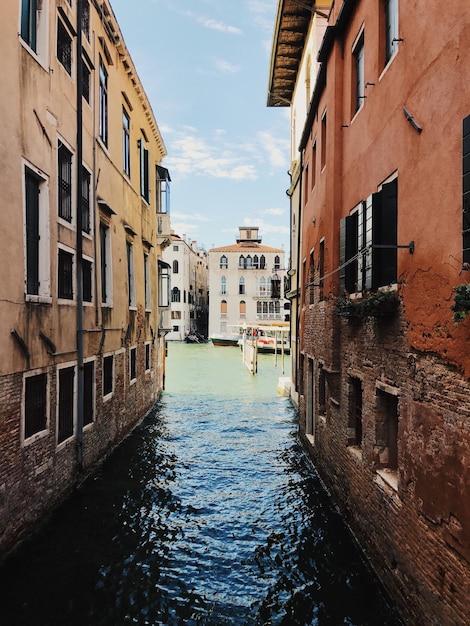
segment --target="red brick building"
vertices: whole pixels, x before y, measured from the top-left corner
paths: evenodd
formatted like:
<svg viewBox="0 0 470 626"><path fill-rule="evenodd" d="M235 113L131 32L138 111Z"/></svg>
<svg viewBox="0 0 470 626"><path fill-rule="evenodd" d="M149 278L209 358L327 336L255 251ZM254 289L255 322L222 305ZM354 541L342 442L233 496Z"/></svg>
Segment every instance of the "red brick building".
<svg viewBox="0 0 470 626"><path fill-rule="evenodd" d="M458 2L449 10L436 0L348 0L333 2L318 56L319 68L299 146L302 191L298 208L300 227L297 252L299 281L298 306L298 369L294 378L299 407L300 431L308 451L382 581L393 596L409 624L468 624L470 589L470 315L470 189L470 3ZM271 82L271 106L286 104L294 90L286 94L282 73ZM309 30L305 29L293 45L300 68ZM279 13L293 10L296 3L280 0ZM302 2L304 12L310 6L312 23L317 2ZM282 86L284 102L274 96ZM272 53L280 50L278 37Z"/></svg>

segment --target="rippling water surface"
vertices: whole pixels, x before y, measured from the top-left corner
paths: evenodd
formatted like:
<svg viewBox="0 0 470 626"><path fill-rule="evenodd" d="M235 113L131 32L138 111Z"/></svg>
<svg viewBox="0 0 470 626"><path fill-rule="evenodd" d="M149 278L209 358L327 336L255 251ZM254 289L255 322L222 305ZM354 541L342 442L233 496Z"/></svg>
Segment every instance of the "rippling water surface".
<svg viewBox="0 0 470 626"><path fill-rule="evenodd" d="M253 376L243 367L239 349L170 343L165 394L149 415L74 496L53 517L46 527L0 570L0 625L72 626L136 624L167 625L321 625L394 626L399 623L365 564L296 440L296 414L289 400L276 395L277 382L282 370L271 355L260 355L259 375Z"/></svg>

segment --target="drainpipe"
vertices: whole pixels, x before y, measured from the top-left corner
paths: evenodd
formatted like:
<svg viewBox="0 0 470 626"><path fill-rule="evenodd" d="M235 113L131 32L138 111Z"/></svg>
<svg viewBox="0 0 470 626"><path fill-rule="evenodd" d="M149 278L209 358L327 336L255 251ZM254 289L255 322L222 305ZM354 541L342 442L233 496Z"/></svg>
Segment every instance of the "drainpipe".
<svg viewBox="0 0 470 626"><path fill-rule="evenodd" d="M77 0L77 27L76 50L76 60L77 112L77 156L76 161L77 165L76 210L76 277L77 295L76 318L77 366L77 428L76 439L78 472L80 473L83 467L83 423L84 401L84 367L83 360L84 356L83 345L83 270L82 263L83 243L82 220L82 173L83 151L82 112L82 98L83 94L82 77L83 62L82 57L82 17L83 11L82 0Z"/></svg>

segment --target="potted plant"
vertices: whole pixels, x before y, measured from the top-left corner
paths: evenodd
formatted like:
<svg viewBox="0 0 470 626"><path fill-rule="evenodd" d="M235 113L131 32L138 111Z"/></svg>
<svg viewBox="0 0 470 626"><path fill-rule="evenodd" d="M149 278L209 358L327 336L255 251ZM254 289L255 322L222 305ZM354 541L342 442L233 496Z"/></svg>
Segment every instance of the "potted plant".
<svg viewBox="0 0 470 626"><path fill-rule="evenodd" d="M454 287L454 303L451 309L454 313L453 315L455 324L457 324L466 318L470 311L470 284L463 284Z"/></svg>

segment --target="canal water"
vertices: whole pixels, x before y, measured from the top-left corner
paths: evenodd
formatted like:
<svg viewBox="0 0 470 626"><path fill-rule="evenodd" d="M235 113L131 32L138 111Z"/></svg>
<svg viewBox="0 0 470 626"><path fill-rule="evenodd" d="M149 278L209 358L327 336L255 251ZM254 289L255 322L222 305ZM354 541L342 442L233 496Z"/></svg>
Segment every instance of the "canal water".
<svg viewBox="0 0 470 626"><path fill-rule="evenodd" d="M397 626L399 621L326 494L313 467L298 444L295 411L289 399L276 395L277 381L282 374L280 361L275 367L273 355L260 355L258 376L252 376L242 364L238 348L169 343L165 394L153 410L102 466L0 570L0 625L5 626L112 626L124 624L179 626L184 625L316 625Z"/></svg>

